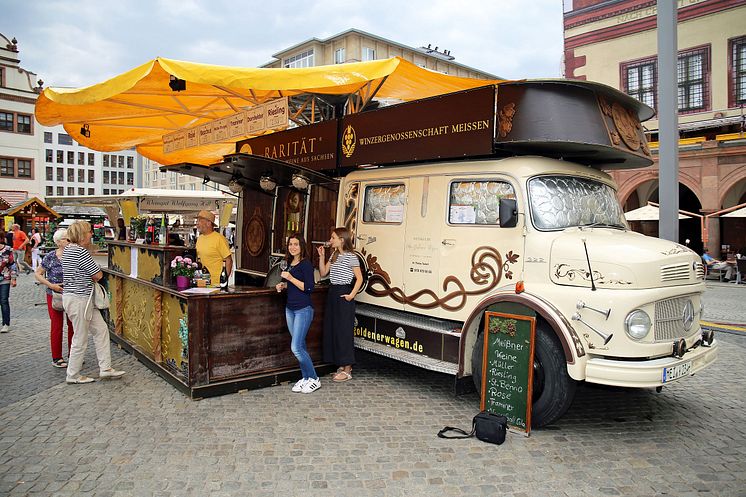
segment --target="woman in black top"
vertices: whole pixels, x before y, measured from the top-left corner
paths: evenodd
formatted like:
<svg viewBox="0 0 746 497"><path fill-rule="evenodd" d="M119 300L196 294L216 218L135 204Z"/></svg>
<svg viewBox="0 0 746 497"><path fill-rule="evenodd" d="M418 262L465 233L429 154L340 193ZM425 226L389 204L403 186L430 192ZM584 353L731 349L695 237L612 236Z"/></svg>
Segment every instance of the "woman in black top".
<svg viewBox="0 0 746 497"><path fill-rule="evenodd" d="M291 349L298 361L301 369L302 377L292 388L292 392L312 393L322 386L306 348L306 337L314 316L314 311L310 296L314 286L314 269L308 258L306 250L306 242L300 233L294 233L289 236L286 259L287 268L280 274L284 281L276 285L277 291L287 290L286 318L288 327L292 338Z"/></svg>

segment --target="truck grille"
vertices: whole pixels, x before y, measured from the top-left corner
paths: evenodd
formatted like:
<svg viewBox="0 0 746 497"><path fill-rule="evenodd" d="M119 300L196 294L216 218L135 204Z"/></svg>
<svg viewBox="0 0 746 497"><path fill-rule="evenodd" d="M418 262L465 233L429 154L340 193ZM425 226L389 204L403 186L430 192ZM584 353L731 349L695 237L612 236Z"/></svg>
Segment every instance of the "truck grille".
<svg viewBox="0 0 746 497"><path fill-rule="evenodd" d="M705 275L704 266L702 262L699 262L695 263L695 269L696 277L699 279L703 279L704 281Z"/></svg>
<svg viewBox="0 0 746 497"><path fill-rule="evenodd" d="M691 263L686 262L684 263L674 264L661 267L660 272L662 282L676 281L681 280L688 280L690 276Z"/></svg>
<svg viewBox="0 0 746 497"><path fill-rule="evenodd" d="M685 305L692 300L691 296L684 296L660 301L655 303L654 338L656 342L673 340L687 336L691 331L697 327L699 316L698 310L695 306L695 322L689 331L684 330L683 317L683 313Z"/></svg>

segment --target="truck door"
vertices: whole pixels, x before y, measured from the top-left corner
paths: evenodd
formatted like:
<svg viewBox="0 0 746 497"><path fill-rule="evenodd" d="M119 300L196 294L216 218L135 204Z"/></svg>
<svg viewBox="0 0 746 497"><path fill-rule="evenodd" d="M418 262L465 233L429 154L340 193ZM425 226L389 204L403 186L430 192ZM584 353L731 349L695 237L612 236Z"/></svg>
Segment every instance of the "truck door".
<svg viewBox="0 0 746 497"><path fill-rule="evenodd" d="M407 215L408 179L361 182L361 199L356 228L355 248L362 253L368 262L369 271L372 275L369 279L367 290L356 297L358 301L381 305L395 309L403 309L403 304L396 289L402 287L403 267L403 248L405 236L405 219Z"/></svg>
<svg viewBox="0 0 746 497"><path fill-rule="evenodd" d="M514 185L507 179L496 177L454 177L448 179L442 190L447 195L440 244L440 284L437 288L440 298L439 307L432 313L443 318L465 320L476 304L496 289L505 285L515 283L519 266L518 261L522 247L520 222L517 228L499 228L499 198L516 198Z"/></svg>

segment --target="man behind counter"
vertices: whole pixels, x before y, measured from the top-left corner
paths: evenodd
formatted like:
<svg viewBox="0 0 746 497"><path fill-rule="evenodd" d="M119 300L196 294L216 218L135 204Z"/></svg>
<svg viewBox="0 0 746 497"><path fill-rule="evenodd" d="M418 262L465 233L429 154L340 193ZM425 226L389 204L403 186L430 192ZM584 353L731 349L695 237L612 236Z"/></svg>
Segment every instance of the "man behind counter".
<svg viewBox="0 0 746 497"><path fill-rule="evenodd" d="M210 274L212 285L217 286L219 282L220 275L222 270L223 262L225 259L227 275L230 276L232 269L232 257L228 242L224 236L214 230L215 215L211 211L201 210L197 216L197 225L200 235L197 239L196 244L197 255Z"/></svg>

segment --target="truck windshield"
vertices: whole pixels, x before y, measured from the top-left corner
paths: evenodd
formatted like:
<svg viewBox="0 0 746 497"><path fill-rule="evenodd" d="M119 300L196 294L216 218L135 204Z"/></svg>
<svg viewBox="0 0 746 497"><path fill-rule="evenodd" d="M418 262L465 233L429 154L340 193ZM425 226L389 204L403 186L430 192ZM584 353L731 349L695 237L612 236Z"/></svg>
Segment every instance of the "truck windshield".
<svg viewBox="0 0 746 497"><path fill-rule="evenodd" d="M622 210L613 189L607 185L591 179L567 176L542 176L529 180L529 195L532 221L536 228L542 230L555 230L578 226L599 226L621 228L626 228Z"/></svg>

